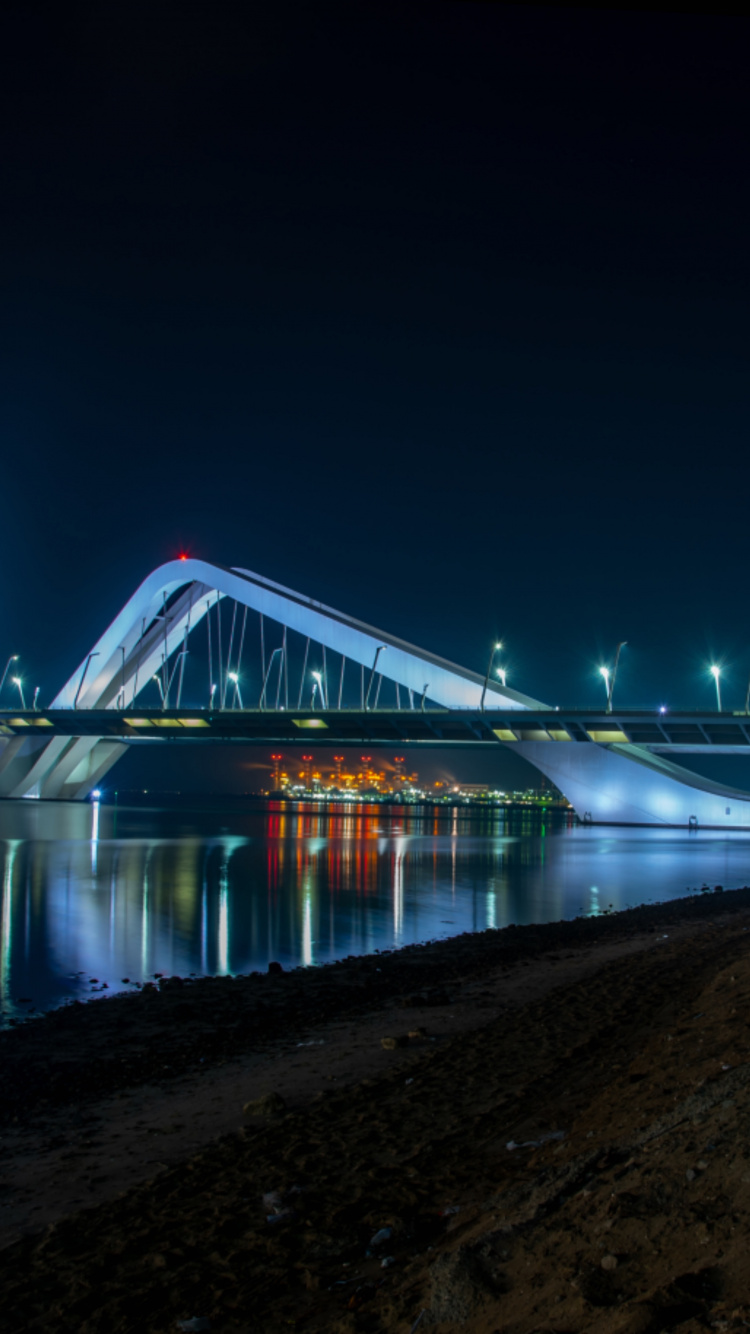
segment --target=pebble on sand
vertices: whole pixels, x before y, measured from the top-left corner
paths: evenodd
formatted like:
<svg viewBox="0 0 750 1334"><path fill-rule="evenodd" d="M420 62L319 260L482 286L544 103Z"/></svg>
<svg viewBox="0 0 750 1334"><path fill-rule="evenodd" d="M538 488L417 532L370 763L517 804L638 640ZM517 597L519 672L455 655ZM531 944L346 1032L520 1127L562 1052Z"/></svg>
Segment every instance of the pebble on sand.
<svg viewBox="0 0 750 1334"><path fill-rule="evenodd" d="M249 1101L243 1105L243 1115L250 1117L271 1117L283 1114L287 1109L287 1105L284 1099L278 1093L270 1092L257 1099Z"/></svg>

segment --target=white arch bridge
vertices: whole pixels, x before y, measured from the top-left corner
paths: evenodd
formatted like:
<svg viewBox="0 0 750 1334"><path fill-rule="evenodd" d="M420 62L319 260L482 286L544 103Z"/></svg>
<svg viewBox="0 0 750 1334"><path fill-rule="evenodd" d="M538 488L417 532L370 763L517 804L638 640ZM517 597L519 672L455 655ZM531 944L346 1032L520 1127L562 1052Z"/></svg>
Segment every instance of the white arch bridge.
<svg viewBox="0 0 750 1334"><path fill-rule="evenodd" d="M611 712L555 709L500 684L253 573L189 558L166 563L146 578L46 710L0 711L0 798L85 799L129 745L222 741L279 747L316 745L409 747L506 746L519 753L556 784L582 819L595 823L750 828L750 794L700 777L671 758L686 753L750 753L750 716L722 713Z"/></svg>

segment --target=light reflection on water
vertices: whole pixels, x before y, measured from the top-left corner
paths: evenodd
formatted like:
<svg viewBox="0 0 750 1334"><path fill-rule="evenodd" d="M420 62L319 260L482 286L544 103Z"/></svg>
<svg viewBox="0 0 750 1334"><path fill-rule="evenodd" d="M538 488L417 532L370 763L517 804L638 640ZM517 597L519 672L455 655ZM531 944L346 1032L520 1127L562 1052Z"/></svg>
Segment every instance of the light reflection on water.
<svg viewBox="0 0 750 1334"><path fill-rule="evenodd" d="M203 809L143 810L81 805L2 802L0 808L0 1023L30 1011L27 996L38 1010L93 993L90 978L108 982L110 992L124 988L121 979L145 980L154 974L246 973L277 958L284 966L305 965L463 932L600 912L680 895L704 882L732 887L749 879L750 835L742 832L582 828L565 818L496 811L374 807L340 809L252 804L226 811Z"/></svg>

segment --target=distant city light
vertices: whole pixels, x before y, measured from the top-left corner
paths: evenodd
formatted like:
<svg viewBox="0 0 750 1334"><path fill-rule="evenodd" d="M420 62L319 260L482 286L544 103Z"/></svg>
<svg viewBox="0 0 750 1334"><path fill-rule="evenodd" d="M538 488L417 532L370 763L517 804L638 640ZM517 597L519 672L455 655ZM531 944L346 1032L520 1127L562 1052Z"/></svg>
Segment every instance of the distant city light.
<svg viewBox="0 0 750 1334"><path fill-rule="evenodd" d="M91 793L91 798L98 801L101 797L101 789L94 789Z"/></svg>

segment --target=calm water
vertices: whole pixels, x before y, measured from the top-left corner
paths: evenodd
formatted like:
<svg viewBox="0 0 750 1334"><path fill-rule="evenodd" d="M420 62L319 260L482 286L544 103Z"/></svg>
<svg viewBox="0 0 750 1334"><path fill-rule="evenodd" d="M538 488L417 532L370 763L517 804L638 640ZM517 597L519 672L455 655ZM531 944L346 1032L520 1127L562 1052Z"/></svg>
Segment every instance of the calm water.
<svg viewBox="0 0 750 1334"><path fill-rule="evenodd" d="M590 914L680 895L704 882L732 887L750 880L750 834L581 828L566 818L451 809L356 807L343 810L243 804L228 811L181 807L170 811L0 801L0 1021L96 993L106 980L110 993L155 974L246 973L275 959L287 966L305 965L473 930Z"/></svg>

